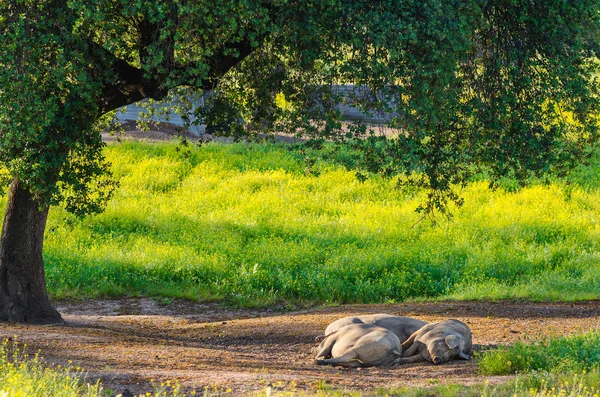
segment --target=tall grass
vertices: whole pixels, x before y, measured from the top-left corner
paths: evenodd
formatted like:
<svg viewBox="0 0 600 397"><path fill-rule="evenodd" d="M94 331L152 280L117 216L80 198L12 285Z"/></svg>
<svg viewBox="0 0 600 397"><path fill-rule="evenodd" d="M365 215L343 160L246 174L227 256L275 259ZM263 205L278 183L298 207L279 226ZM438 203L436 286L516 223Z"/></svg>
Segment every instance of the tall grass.
<svg viewBox="0 0 600 397"><path fill-rule="evenodd" d="M231 302L248 305L281 302L392 302L415 298L491 299L576 300L600 297L600 195L595 168L580 169L569 185L562 180L547 186L535 185L517 192L505 190L489 191L486 181L473 182L462 191L466 205L454 211L454 221L436 226L420 220L414 210L423 198L422 192L395 189L396 180L374 178L360 183L353 172L322 160L308 168L300 156L279 145L211 144L182 151L177 145L128 142L106 148L120 186L105 213L79 220L58 207L51 211L44 248L49 290L53 298L111 297L128 296L182 297L197 300L225 299Z"/></svg>

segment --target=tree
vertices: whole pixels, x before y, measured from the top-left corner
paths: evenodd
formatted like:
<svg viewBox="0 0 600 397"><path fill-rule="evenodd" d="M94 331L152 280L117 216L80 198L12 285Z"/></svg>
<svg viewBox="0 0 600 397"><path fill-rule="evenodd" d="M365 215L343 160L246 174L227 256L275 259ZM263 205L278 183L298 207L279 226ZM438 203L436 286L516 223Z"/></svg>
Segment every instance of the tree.
<svg viewBox="0 0 600 397"><path fill-rule="evenodd" d="M600 6L596 0L521 0L394 0L378 2L367 0L243 0L223 2L184 0L9 0L0 4L0 160L9 192L0 245L0 321L48 323L61 321L60 314L51 306L45 287L42 246L48 208L63 202L67 209L79 215L101 211L113 188L97 127L118 108L145 98L160 100L179 87L196 90L218 90L220 101L244 114L249 130L285 130L355 143L364 153L362 161L378 172L403 173L408 181L431 190L423 211L442 209L448 200L460 201L451 186L464 183L475 170L484 169L493 177L512 174L522 179L558 167L566 169L584 158L597 138L598 90L597 80ZM375 136L362 124L342 126L335 104L341 100L352 100L367 111L396 111L389 125L400 133L396 140ZM342 97L335 91L335 84L351 82L373 94ZM282 96L289 106L277 106Z"/></svg>

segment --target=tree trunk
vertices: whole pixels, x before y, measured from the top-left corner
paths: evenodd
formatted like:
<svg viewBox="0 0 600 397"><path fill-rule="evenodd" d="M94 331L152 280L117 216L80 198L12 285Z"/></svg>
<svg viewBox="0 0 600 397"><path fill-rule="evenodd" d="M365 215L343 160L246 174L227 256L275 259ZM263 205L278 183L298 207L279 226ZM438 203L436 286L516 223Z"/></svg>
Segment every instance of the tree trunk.
<svg viewBox="0 0 600 397"><path fill-rule="evenodd" d="M51 305L47 294L42 253L43 241L48 211L48 206L42 206L23 185L20 181L14 180L10 186L7 204L0 242L0 321L41 324L59 323L63 321L61 315Z"/></svg>

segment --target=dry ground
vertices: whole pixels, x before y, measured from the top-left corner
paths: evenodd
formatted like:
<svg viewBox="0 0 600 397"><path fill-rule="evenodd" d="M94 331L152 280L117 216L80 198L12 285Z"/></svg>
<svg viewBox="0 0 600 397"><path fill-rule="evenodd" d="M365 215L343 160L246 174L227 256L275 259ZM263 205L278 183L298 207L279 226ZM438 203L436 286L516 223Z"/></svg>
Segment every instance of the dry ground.
<svg viewBox="0 0 600 397"><path fill-rule="evenodd" d="M124 299L74 303L62 302L57 306L67 324L60 326L31 326L0 324L0 338L15 336L22 343L27 343L30 352L40 350L45 359L51 362L65 364L70 360L88 370L91 378L100 377L106 386L116 391L127 389L137 393L150 390L149 380L177 380L187 388L203 390L206 386L232 390L234 395L260 390L271 384L308 391L325 382L336 388L357 389L413 385L431 385L439 382L474 383L484 381L477 371L477 362L455 361L444 365L414 364L400 367L345 370L314 365L311 351L316 336L322 333L327 324L345 315L383 312L411 316L431 322L449 318L461 319L471 327L475 344L491 346L547 336L570 334L600 327L600 301L571 304L559 303L477 302L410 303L391 305L353 305L319 308L294 312L274 312L267 310L232 309L218 304L203 304L177 301L164 306L150 299ZM491 380L496 383L505 379L500 377Z"/></svg>

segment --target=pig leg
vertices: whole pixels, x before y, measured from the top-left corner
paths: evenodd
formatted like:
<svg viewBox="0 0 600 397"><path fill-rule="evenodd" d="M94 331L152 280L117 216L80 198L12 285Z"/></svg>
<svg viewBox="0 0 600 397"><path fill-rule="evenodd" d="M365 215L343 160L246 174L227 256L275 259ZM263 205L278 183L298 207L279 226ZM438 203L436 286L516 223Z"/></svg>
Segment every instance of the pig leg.
<svg viewBox="0 0 600 397"><path fill-rule="evenodd" d="M316 358L329 357L331 357L331 351L336 340L332 340L328 342L330 343L326 343L321 346L320 345L317 349L321 348L316 355Z"/></svg>
<svg viewBox="0 0 600 397"><path fill-rule="evenodd" d="M315 342L319 342L327 338L331 335L335 333L336 332L334 332L324 335L320 335L316 337L315 338Z"/></svg>
<svg viewBox="0 0 600 397"><path fill-rule="evenodd" d="M408 349L402 352L402 356L405 357L410 357L415 355L418 351L419 347L419 343L413 343Z"/></svg>
<svg viewBox="0 0 600 397"><path fill-rule="evenodd" d="M414 344L415 339L416 337L416 333L413 333L406 341L401 344L403 351L407 349Z"/></svg>
<svg viewBox="0 0 600 397"><path fill-rule="evenodd" d="M393 365L400 365L413 363L418 362L427 361L420 353L409 357L402 357L397 359L390 364L390 366Z"/></svg>
<svg viewBox="0 0 600 397"><path fill-rule="evenodd" d="M357 360L357 356L356 351L352 350L339 357L328 359L316 360L317 365L328 365L348 367L354 368L362 366L361 362Z"/></svg>

